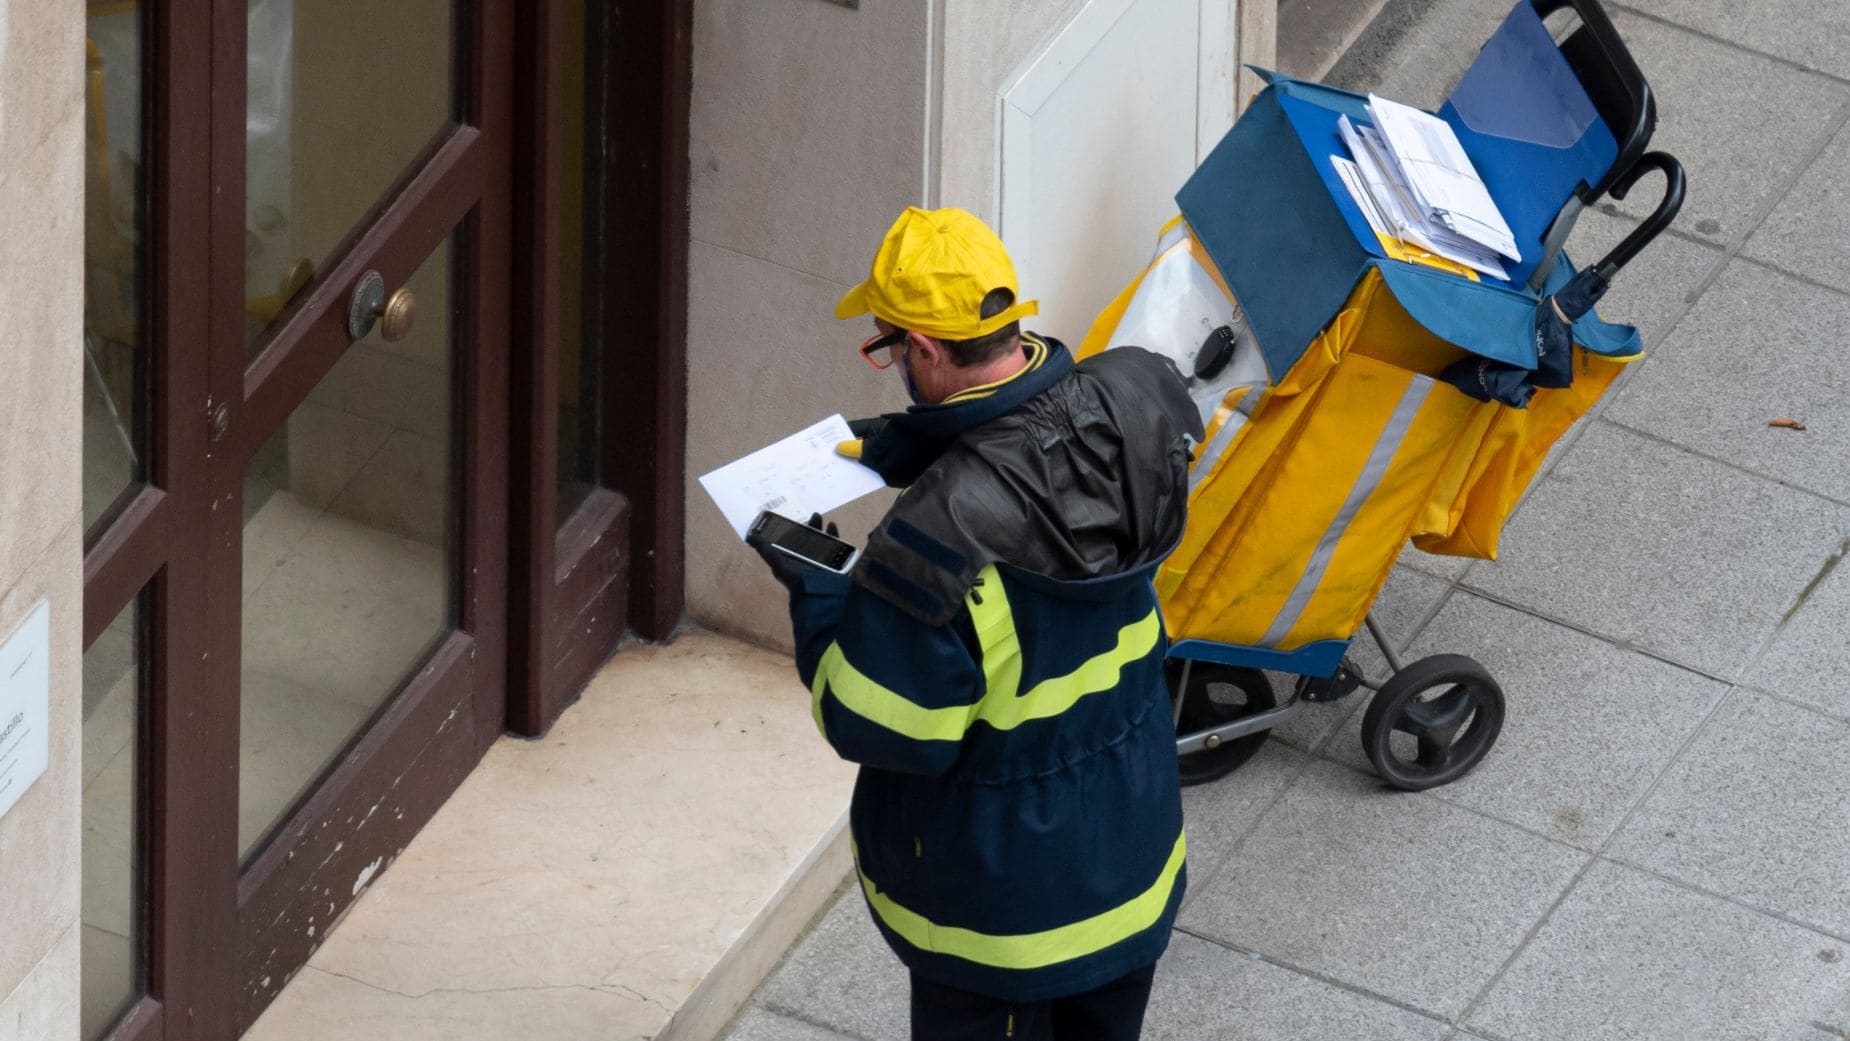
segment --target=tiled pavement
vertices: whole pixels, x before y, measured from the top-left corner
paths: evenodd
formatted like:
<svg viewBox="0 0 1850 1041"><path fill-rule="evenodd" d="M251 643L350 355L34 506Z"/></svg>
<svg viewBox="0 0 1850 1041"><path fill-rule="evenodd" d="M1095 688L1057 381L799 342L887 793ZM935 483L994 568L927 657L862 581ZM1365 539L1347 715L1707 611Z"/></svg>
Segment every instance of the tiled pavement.
<svg viewBox="0 0 1850 1041"><path fill-rule="evenodd" d="M1677 153L1690 171L1690 198L1676 227L1625 271L1601 312L1642 325L1650 354L1566 441L1507 529L1500 562L1469 564L1410 553L1377 607L1407 657L1449 650L1479 657L1506 688L1510 714L1494 754L1461 783L1420 795L1386 791L1367 770L1356 737L1363 698L1310 709L1234 776L1188 793L1192 889L1152 1001L1146 1037L1161 1039L1439 1041L1828 1041L1850 1037L1850 566L1837 567L1850 542L1850 5L1814 0L1631 0L1609 8L1657 91L1661 122L1653 145ZM848 891L761 988L728 1037L735 1041L888 1041L905 1037L905 979ZM1345 86L1435 104L1506 9L1505 0L1397 0L1330 77ZM1632 222L1611 209L1584 217L1573 246L1588 259L1618 240ZM1626 209L1636 216L1657 197L1649 177ZM1806 432L1766 427L1776 415L1804 420Z"/></svg>

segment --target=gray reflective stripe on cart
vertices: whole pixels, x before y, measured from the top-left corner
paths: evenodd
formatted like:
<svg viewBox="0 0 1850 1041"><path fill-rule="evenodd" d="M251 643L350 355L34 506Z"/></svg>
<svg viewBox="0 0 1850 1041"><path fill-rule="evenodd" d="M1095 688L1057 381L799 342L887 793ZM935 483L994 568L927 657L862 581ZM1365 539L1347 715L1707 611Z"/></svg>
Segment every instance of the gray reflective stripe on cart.
<svg viewBox="0 0 1850 1041"><path fill-rule="evenodd" d="M1322 536L1302 576L1258 645L1273 649L1290 633L1321 582L1337 545L1362 506L1378 487L1434 384L1429 377L1415 376L1395 408L1385 428L1373 447L1366 464L1339 511Z"/></svg>
<svg viewBox="0 0 1850 1041"><path fill-rule="evenodd" d="M1193 466L1189 484L1189 494L1193 493L1201 481L1211 473L1233 439L1251 418L1263 393L1260 387L1255 386L1249 388L1234 409L1234 413L1223 423Z"/></svg>

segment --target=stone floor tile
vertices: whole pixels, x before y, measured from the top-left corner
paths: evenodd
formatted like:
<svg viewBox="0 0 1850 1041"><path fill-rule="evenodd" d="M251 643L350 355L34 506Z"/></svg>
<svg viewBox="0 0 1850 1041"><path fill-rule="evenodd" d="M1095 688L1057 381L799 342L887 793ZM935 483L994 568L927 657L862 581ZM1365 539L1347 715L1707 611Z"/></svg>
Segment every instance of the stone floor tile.
<svg viewBox="0 0 1850 1041"><path fill-rule="evenodd" d="M1850 725L1741 689L1729 698L1612 845L1611 856L1683 882L1777 912L1834 935L1850 937L1850 829L1844 828L1844 792L1850 789Z"/></svg>
<svg viewBox="0 0 1850 1041"><path fill-rule="evenodd" d="M1762 0L1750 5L1723 0L1625 0L1626 6L1735 43L1743 47L1778 56L1796 64L1844 78L1850 78L1850 8L1834 3L1818 3L1813 0Z"/></svg>
<svg viewBox="0 0 1850 1041"><path fill-rule="evenodd" d="M1292 717L1271 732L1272 741L1302 751L1313 751L1322 747L1333 734L1337 732L1357 709L1357 697L1352 697L1333 702L1307 703ZM1287 698L1298 678L1283 674L1268 674L1279 699Z"/></svg>
<svg viewBox="0 0 1850 1041"><path fill-rule="evenodd" d="M1717 682L1502 605L1461 593L1450 602L1409 654L1413 658L1445 653L1469 655L1484 665L1506 693L1506 719L1496 747L1469 775L1428 794L1546 835L1562 843L1588 850L1599 848L1728 688ZM1363 770L1372 769L1361 750L1359 716L1331 747L1331 757Z"/></svg>
<svg viewBox="0 0 1850 1041"><path fill-rule="evenodd" d="M1297 1041L1301 1039L1341 1039L1345 1041L1437 1041L1445 1032L1445 1024L1184 934L1177 933L1159 967L1143 1032L1145 1041Z"/></svg>
<svg viewBox="0 0 1850 1041"><path fill-rule="evenodd" d="M1183 928L1398 1000L1440 1017L1459 1015L1583 864L1583 854L1425 796L1384 792L1370 779L1334 764L1317 764L1300 779L1216 876L1207 892L1183 909Z"/></svg>
<svg viewBox="0 0 1850 1041"><path fill-rule="evenodd" d="M1850 293L1850 184L1843 175L1850 167L1850 125L1845 125L1743 247L1743 253ZM1845 46L1846 61L1850 61L1850 45Z"/></svg>
<svg viewBox="0 0 1850 1041"><path fill-rule="evenodd" d="M1719 676L1732 676L1744 666L1850 530L1850 510L1603 423L1590 428L1505 528L1500 562L1473 569L1466 586L1656 652Z"/></svg>
<svg viewBox="0 0 1850 1041"><path fill-rule="evenodd" d="M1274 741L1265 744L1257 755L1232 774L1209 783L1183 788L1183 803L1187 830L1189 893L1185 899L1193 900L1237 844L1258 821L1265 810L1298 773L1308 759L1303 753Z"/></svg>
<svg viewBox="0 0 1850 1041"><path fill-rule="evenodd" d="M1428 109L1438 109L1483 44L1507 16L1512 5L1502 0L1422 0L1412 4L1392 3L1331 70L1325 81L1348 90L1374 93Z"/></svg>
<svg viewBox="0 0 1850 1041"><path fill-rule="evenodd" d="M721 1041L842 1041L843 1035L802 1021L755 1007L749 1007L736 1019Z"/></svg>
<svg viewBox="0 0 1850 1041"><path fill-rule="evenodd" d="M1404 547L1398 566L1404 569L1409 569L1450 582L1462 576L1475 561L1470 558L1426 553L1409 545Z"/></svg>
<svg viewBox="0 0 1850 1041"><path fill-rule="evenodd" d="M857 889L845 886L840 897L761 987L755 1000L770 1010L799 1018L869 1041L887 1041L909 1035L909 975L878 932Z"/></svg>
<svg viewBox="0 0 1850 1041"><path fill-rule="evenodd" d="M1828 1040L1850 1031L1850 967L1844 944L1804 929L1618 865L1602 862L1586 875L1471 1017L1471 1025L1510 1041L1735 1041L1750 1038Z"/></svg>
<svg viewBox="0 0 1850 1041"><path fill-rule="evenodd" d="M447 988L410 994L378 987L311 967L301 970L244 1036L245 1041L351 1041L356 1038L389 1038L394 1041L579 1041L589 1038L636 1040L655 1037L670 1013L637 992L618 986L550 986L477 989Z"/></svg>
<svg viewBox="0 0 1850 1041"><path fill-rule="evenodd" d="M1663 358L1650 359L1636 377L1617 393L1606 417L1740 466L1841 500L1850 499L1850 457L1840 433L1850 426L1850 366L1845 366L1842 330L1850 327L1850 296L1813 286L1750 262L1735 260L1674 333ZM1809 426L1805 431L1768 427L1769 418L1795 417Z"/></svg>
<svg viewBox="0 0 1850 1041"><path fill-rule="evenodd" d="M1680 228L1713 242L1727 243L1749 231L1748 219L1796 164L1816 146L1822 130L1850 97L1850 87L1794 68L1774 60L1621 10L1612 12L1615 25L1652 86L1659 120L1650 147L1677 155L1688 171L1688 193L1677 222ZM1659 198L1655 177L1618 206L1633 217L1650 213Z"/></svg>
<svg viewBox="0 0 1850 1041"><path fill-rule="evenodd" d="M1850 719L1850 682L1844 682L1850 670L1850 569L1842 565L1843 557L1850 554L1850 541L1822 565L1817 579L1800 602L1790 609L1766 653L1748 672L1742 682L1806 704L1838 717Z"/></svg>

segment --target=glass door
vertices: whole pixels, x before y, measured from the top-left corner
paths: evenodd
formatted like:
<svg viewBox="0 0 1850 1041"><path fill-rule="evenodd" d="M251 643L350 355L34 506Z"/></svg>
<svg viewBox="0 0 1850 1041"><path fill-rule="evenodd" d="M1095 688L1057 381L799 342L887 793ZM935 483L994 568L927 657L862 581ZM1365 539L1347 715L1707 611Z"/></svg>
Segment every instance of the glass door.
<svg viewBox="0 0 1850 1041"><path fill-rule="evenodd" d="M242 190L221 193L212 218L211 392L207 404L211 542L207 602L213 695L236 704L237 1026L247 1026L308 957L338 915L409 840L503 728L506 649L506 414L510 7L497 0L243 0L221 4L214 77L214 182Z"/></svg>

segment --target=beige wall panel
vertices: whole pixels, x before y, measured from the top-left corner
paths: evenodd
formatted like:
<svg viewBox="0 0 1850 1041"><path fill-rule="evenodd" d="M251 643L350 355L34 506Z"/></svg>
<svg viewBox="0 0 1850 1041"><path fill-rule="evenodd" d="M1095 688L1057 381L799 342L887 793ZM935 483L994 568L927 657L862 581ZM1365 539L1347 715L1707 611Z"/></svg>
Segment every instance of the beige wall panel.
<svg viewBox="0 0 1850 1041"><path fill-rule="evenodd" d="M0 997L0 1041L78 1041L79 1023L75 1013L79 999L79 930L70 927L11 995Z"/></svg>
<svg viewBox="0 0 1850 1041"><path fill-rule="evenodd" d="M42 178L49 171L30 158L53 135L77 133L76 144L81 151L81 134L78 122L83 86L84 54L84 22L82 5L26 0L0 3L0 109L0 161L0 186L11 186L15 181ZM2 212L15 210L20 199L8 192ZM79 181L57 181L58 188L67 194ZM70 199L75 212L81 212L82 198ZM0 292L17 284L6 283Z"/></svg>
<svg viewBox="0 0 1850 1041"><path fill-rule="evenodd" d="M0 382L0 607L0 638L19 625L43 597L52 600L50 765L0 822L0 1040L72 1041L78 1029L77 920L79 896L81 545L80 479L81 451L83 164L84 7L51 3L0 3L0 311L8 379Z"/></svg>
<svg viewBox="0 0 1850 1041"><path fill-rule="evenodd" d="M844 283L864 278L873 248L900 209L922 198L928 0L868 0L857 11L820 0L697 0L695 11L690 171L691 237Z"/></svg>
<svg viewBox="0 0 1850 1041"><path fill-rule="evenodd" d="M0 381L0 587L21 574L80 510L82 334L82 141L77 107L67 112L66 129L20 155L0 158L0 166L13 174L0 189L0 313L7 320L0 342L6 357L6 379Z"/></svg>
<svg viewBox="0 0 1850 1041"><path fill-rule="evenodd" d="M1085 0L1017 0L1003 5L986 0L944 0L942 109L940 165L940 204L961 206L993 223L998 213L997 185L998 91L1024 61L1038 50L1085 5Z"/></svg>
<svg viewBox="0 0 1850 1041"><path fill-rule="evenodd" d="M697 476L838 411L851 418L903 408L906 400L901 379L891 370L880 372L863 363L854 349L872 330L871 321L842 322L832 318L832 307L844 286L697 241L690 250L689 395L687 594L689 615L699 623L767 646L790 649L786 594L753 551L742 544L697 481ZM861 543L892 497L884 491L831 514L849 540Z"/></svg>
<svg viewBox="0 0 1850 1041"><path fill-rule="evenodd" d="M0 923L6 923L0 940L0 995L12 992L78 920L80 889L81 721L81 521L73 508L64 526L23 575L16 576L0 599L0 641L15 630L43 598L51 600L50 743L48 768L0 821ZM74 990L67 1011L74 1025L77 1009ZM10 456L15 442L0 442L0 455ZM74 485L76 480L68 473L59 480Z"/></svg>

